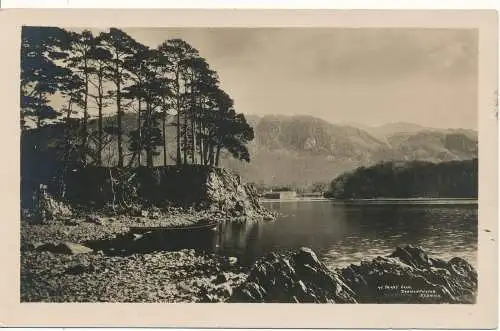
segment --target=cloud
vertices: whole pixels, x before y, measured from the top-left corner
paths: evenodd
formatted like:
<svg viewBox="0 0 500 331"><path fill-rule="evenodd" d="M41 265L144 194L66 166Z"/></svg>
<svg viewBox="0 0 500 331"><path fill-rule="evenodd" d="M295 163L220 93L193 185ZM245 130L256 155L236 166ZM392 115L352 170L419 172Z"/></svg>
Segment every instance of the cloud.
<svg viewBox="0 0 500 331"><path fill-rule="evenodd" d="M355 121L370 125L376 122L411 121L427 125L431 122L436 126L450 126L475 127L477 114L478 39L477 30L459 29L413 29L390 28L383 29L321 28L159 28L123 29L139 41L153 47L170 38L182 38L191 43L219 74L223 86L234 99L237 110L248 113L305 113L340 122ZM435 121L430 120L435 113L439 119Z"/></svg>

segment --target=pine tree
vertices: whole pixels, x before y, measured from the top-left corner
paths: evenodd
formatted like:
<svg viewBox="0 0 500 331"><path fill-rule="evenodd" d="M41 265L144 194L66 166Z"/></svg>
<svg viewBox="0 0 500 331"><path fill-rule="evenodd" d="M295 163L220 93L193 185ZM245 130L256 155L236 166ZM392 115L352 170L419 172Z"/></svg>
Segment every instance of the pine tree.
<svg viewBox="0 0 500 331"><path fill-rule="evenodd" d="M80 33L71 32L69 35L70 37L70 50L68 58L64 62L72 71L76 75L78 75L83 85L83 98L81 106L83 110L83 115L81 129L81 137L80 152L82 161L85 166L86 162L86 158L88 150L88 143L89 131L88 127L89 115L89 94L90 76L93 69L92 53L97 45L98 41L89 30L85 30Z"/></svg>
<svg viewBox="0 0 500 331"><path fill-rule="evenodd" d="M124 88L123 93L123 97L131 101L130 104L130 108L134 110L134 104L137 103L137 122L136 129L130 132L130 141L129 148L134 154L131 161L137 156L137 163L140 168L141 164L141 159L143 148L142 125L145 102L145 96L144 87L147 82L148 76L148 68L147 61L150 54L149 48L137 42L131 46L133 54L126 59L124 65L131 75L132 84Z"/></svg>
<svg viewBox="0 0 500 331"><path fill-rule="evenodd" d="M103 124L104 116L104 109L109 105L108 100L110 96L106 91L105 85L108 79L112 74L109 69L108 64L112 57L111 53L104 47L100 43L100 38L96 38L97 40L96 44L92 48L90 52L90 60L93 62L89 72L91 76L90 77L89 82L93 87L95 94L88 94L93 98L98 111L98 124L96 142L96 149L94 155L95 163L99 166L103 166L103 162L102 157L105 143L104 138L105 129L109 133L113 133L113 128L104 128Z"/></svg>
<svg viewBox="0 0 500 331"><path fill-rule="evenodd" d="M107 48L111 55L111 58L109 62L109 69L112 74L109 77L115 86L115 96L117 120L117 126L116 130L117 138L118 160L118 166L122 168L124 164L123 141L123 130L122 119L123 115L122 98L122 90L130 76L125 67L126 60L132 55L133 49L136 43L130 36L121 30L116 28L111 28L108 33L102 33L100 36L103 46Z"/></svg>
<svg viewBox="0 0 500 331"><path fill-rule="evenodd" d="M59 111L53 108L49 101L49 97L55 94L60 88L64 78L70 74L70 70L55 63L55 61L63 59L67 56L66 50L69 48L69 38L67 32L63 29L52 27L23 27L22 32L21 57L21 124L22 128L28 127L27 119L31 119L38 129L47 121L54 120L61 115Z"/></svg>
<svg viewBox="0 0 500 331"><path fill-rule="evenodd" d="M176 165L187 164L187 149L185 148L187 144L187 118L186 95L187 83L186 66L189 59L198 56L198 51L186 42L180 39L172 39L163 43L159 46L158 50L162 55L167 57L169 61L169 67L171 86L172 102L172 106L176 114Z"/></svg>

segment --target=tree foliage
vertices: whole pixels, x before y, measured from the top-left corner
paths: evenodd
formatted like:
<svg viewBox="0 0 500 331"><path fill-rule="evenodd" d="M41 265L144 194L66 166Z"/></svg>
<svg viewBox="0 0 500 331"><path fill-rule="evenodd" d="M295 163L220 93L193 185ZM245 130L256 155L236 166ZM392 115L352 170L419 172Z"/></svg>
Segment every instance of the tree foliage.
<svg viewBox="0 0 500 331"><path fill-rule="evenodd" d="M22 33L21 50L21 127L26 128L28 119L35 123L36 127L40 127L47 121L54 120L61 115L60 111L54 108L49 102L49 97L54 94L63 87L64 80L70 75L70 69L56 65L53 61L63 59L68 55L64 52L69 48L69 42L68 37L63 29L52 27L23 27Z"/></svg>
<svg viewBox="0 0 500 331"><path fill-rule="evenodd" d="M477 159L471 160L443 162L438 164L420 161L402 162L389 162L381 163L371 167L361 167L352 172L346 173L338 177L331 182L329 191L325 195L329 197L344 199L369 198L478 198L478 166Z"/></svg>
<svg viewBox="0 0 500 331"><path fill-rule="evenodd" d="M235 112L233 99L221 89L218 75L193 46L181 39L166 40L156 48L145 46L120 29L112 28L97 35L88 30L78 32L50 27L23 27L21 54L21 125L24 131L60 122L68 127L62 140L65 161L68 157L77 158L82 166L89 164L124 167L126 158L129 165L142 166L142 156L146 154L146 166L155 167L154 158L163 147L163 166L168 164L167 153L173 152L176 165L196 164L218 166L221 152L225 151L237 159L249 162L250 157L246 144L254 138L254 132L243 115ZM137 113L136 128L124 136L123 115L126 111ZM169 133L175 137L175 151L166 151ZM117 151L117 159L104 160L104 150ZM56 96L64 101L58 108L53 101ZM97 129L92 124L93 118L97 118ZM111 113L115 115L112 121L106 119ZM116 149L111 143L116 141Z"/></svg>

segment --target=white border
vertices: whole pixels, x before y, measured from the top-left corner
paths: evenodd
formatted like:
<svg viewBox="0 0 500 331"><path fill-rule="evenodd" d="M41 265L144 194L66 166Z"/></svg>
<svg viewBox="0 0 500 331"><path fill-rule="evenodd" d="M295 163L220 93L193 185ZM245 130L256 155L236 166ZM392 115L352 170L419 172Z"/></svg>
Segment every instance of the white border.
<svg viewBox="0 0 500 331"><path fill-rule="evenodd" d="M251 8L266 9L495 9L500 10L500 1L496 0L456 0L450 1L426 0L414 1L408 0L404 1L400 0L143 0L139 1L135 0L5 0L1 1L1 8L117 8L228 8L236 8L247 9Z"/></svg>
<svg viewBox="0 0 500 331"><path fill-rule="evenodd" d="M500 1L496 0L457 0L447 2L434 0L406 1L405 2L394 0L379 1L375 0L353 0L349 1L329 0L242 0L187 0L183 1L169 0L143 0L135 2L128 0L28 0L4 0L0 3L2 8L262 8L299 9L303 8L316 9L334 8L339 9L455 9L494 9L499 10L500 6ZM54 328L51 330L64 330L61 328ZM497 184L500 186L500 176ZM24 329L27 330L37 330L35 329ZM89 330L84 328L80 330ZM500 146L498 146L499 150L500 155Z"/></svg>

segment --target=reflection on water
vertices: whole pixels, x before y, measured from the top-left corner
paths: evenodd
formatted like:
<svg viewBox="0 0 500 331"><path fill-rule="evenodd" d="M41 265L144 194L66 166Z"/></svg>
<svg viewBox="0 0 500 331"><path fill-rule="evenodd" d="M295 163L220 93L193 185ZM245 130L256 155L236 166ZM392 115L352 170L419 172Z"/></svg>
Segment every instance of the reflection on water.
<svg viewBox="0 0 500 331"><path fill-rule="evenodd" d="M396 246L410 244L421 246L433 256L449 259L454 256L460 256L476 266L477 232L477 204L435 204L393 203L381 204L361 203L351 204L327 201L297 201L293 202L276 202L266 203L267 207L278 211L283 215L274 222L247 224L224 224L215 236L212 248L220 253L239 257L244 264L251 264L258 257L270 251L308 246L315 250L326 264L332 267L338 267L353 263L358 263L364 258L370 259L378 255L390 253Z"/></svg>

